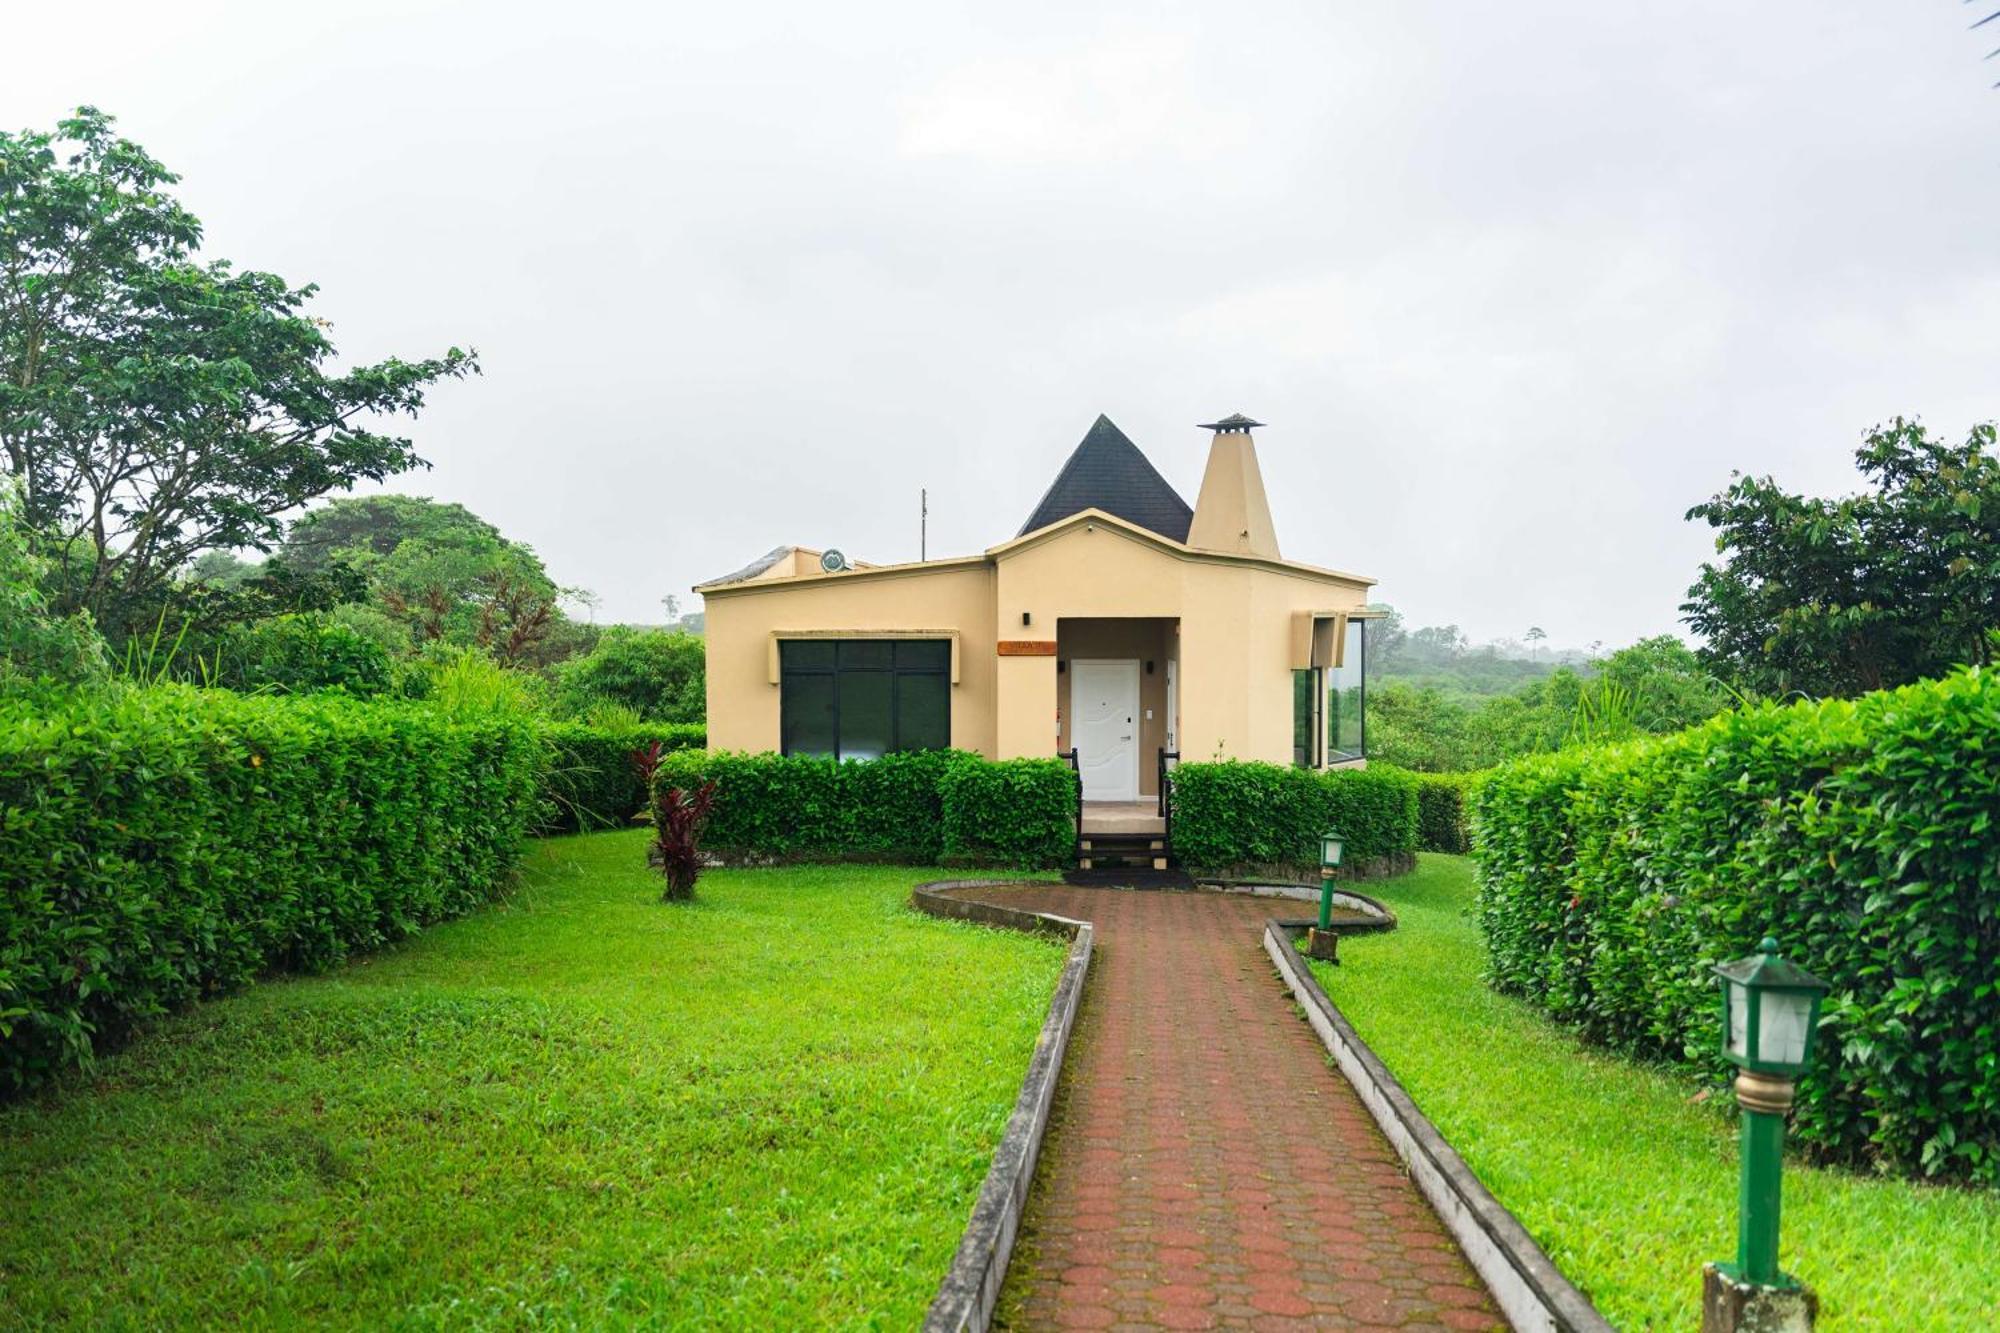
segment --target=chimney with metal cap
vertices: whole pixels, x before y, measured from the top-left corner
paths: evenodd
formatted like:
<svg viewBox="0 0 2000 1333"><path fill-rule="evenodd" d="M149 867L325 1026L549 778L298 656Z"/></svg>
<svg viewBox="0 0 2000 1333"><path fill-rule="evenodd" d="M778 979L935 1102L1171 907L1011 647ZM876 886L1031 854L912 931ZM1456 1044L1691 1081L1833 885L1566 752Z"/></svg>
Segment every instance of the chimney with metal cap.
<svg viewBox="0 0 2000 1333"><path fill-rule="evenodd" d="M1215 432L1188 536L1187 545L1208 550L1281 558L1251 430L1264 424L1239 413L1201 426Z"/></svg>

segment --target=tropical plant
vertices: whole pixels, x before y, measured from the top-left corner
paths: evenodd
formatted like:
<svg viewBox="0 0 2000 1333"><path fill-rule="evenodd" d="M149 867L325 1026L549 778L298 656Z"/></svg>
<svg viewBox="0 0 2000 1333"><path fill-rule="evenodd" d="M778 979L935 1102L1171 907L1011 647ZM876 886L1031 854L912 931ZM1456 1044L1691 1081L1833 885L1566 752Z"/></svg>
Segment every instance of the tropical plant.
<svg viewBox="0 0 2000 1333"><path fill-rule="evenodd" d="M691 901L701 868L700 835L713 809L717 785L709 780L690 790L671 785L658 792L652 809L655 834L649 853L649 864L661 870L665 880L663 902Z"/></svg>
<svg viewBox="0 0 2000 1333"><path fill-rule="evenodd" d="M702 639L677 631L643 631L620 626L606 629L590 652L556 666L554 674L558 707L577 716L608 703L629 708L651 722L696 722L705 718L705 651Z"/></svg>

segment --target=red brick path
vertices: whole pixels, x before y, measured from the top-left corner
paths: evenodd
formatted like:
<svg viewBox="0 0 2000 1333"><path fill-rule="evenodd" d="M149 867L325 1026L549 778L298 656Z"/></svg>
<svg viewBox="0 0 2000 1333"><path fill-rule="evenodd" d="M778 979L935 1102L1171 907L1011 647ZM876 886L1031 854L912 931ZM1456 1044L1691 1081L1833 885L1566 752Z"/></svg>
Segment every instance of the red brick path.
<svg viewBox="0 0 2000 1333"><path fill-rule="evenodd" d="M1272 902L1225 895L1038 886L974 891L978 897L1094 921L1097 950L1021 1237L1000 1306L1009 1328L1504 1329L1487 1291L1401 1168L1399 1161L1278 982L1259 939Z"/></svg>

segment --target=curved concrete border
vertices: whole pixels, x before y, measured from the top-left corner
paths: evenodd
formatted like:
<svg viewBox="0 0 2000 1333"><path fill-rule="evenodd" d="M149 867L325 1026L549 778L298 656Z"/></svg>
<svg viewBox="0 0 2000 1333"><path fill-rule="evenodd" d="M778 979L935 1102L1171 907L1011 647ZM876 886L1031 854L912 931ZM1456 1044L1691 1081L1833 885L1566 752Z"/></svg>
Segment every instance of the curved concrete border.
<svg viewBox="0 0 2000 1333"><path fill-rule="evenodd" d="M1030 881L967 879L928 882L912 889L911 906L932 915L1067 937L1072 943L1017 1101L1001 1138L955 1256L923 1323L924 1333L985 1333L1004 1279L1048 1120L1050 1108L1093 949L1094 931L1089 922L954 897L955 890L1021 886Z"/></svg>
<svg viewBox="0 0 2000 1333"><path fill-rule="evenodd" d="M1280 882L1198 879L1197 887L1223 893L1304 902L1318 903L1321 891L1319 886ZM1376 919L1368 922L1343 922L1336 926L1338 933L1363 933L1394 929L1397 923L1396 914L1384 903L1368 895L1336 886L1333 897L1334 905L1363 913ZM1287 920L1279 924L1302 928L1315 924L1317 920Z"/></svg>
<svg viewBox="0 0 2000 1333"><path fill-rule="evenodd" d="M1327 996L1295 948L1286 922L1267 920L1263 943L1285 984L1442 1221L1447 1226L1515 1329L1571 1333L1612 1333L1613 1327L1560 1271L1515 1218L1491 1194L1445 1140Z"/></svg>

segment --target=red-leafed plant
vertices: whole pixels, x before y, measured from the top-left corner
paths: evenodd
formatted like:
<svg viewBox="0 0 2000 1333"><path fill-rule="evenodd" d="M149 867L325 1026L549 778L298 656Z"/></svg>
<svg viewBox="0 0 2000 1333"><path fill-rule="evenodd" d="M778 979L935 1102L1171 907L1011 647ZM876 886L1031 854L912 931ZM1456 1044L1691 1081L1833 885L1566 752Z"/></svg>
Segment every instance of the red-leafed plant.
<svg viewBox="0 0 2000 1333"><path fill-rule="evenodd" d="M716 784L710 781L691 791L670 787L656 794L653 801L655 839L649 850L649 864L661 870L666 880L663 901L691 901L701 866L699 836L713 808Z"/></svg>
<svg viewBox="0 0 2000 1333"><path fill-rule="evenodd" d="M630 750L629 757L635 771L650 793L654 776L665 752L662 741L655 739L645 746Z"/></svg>

